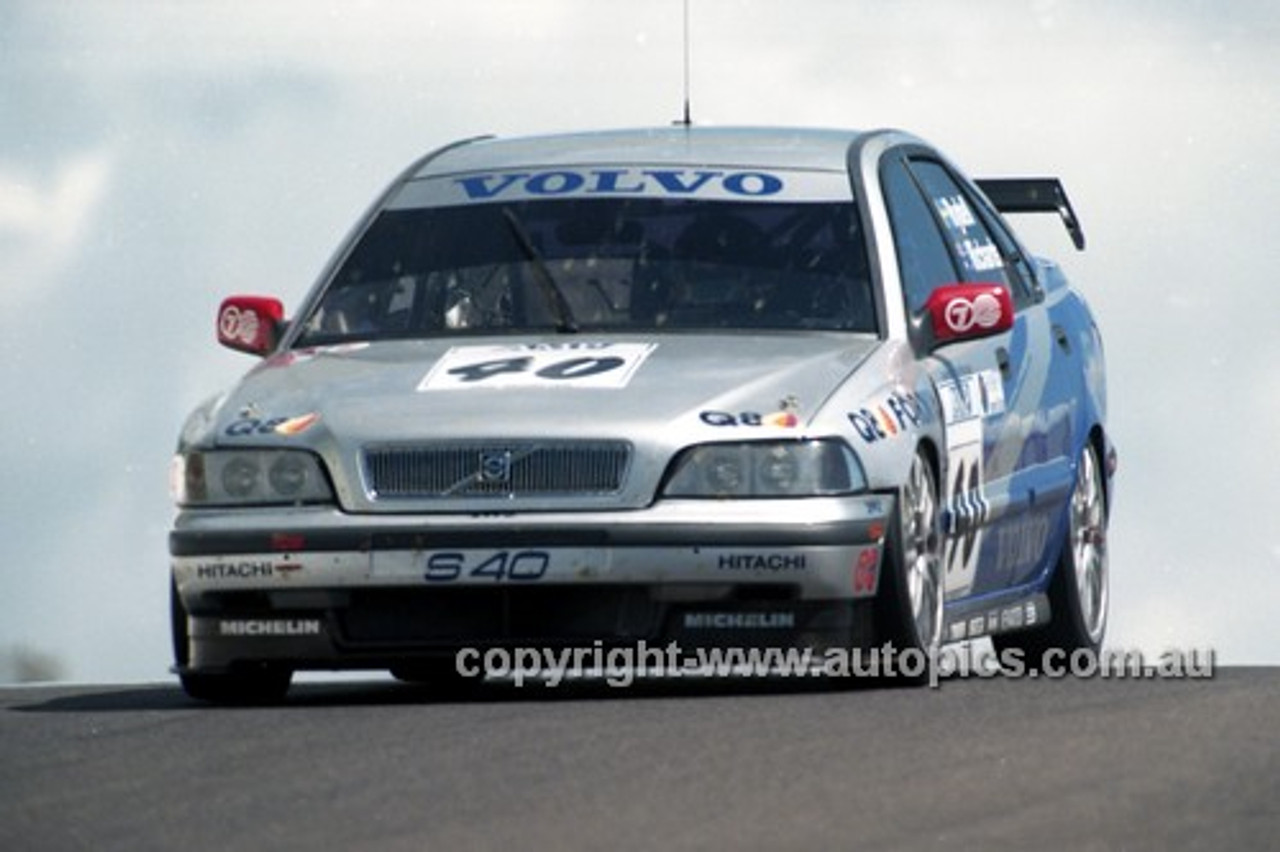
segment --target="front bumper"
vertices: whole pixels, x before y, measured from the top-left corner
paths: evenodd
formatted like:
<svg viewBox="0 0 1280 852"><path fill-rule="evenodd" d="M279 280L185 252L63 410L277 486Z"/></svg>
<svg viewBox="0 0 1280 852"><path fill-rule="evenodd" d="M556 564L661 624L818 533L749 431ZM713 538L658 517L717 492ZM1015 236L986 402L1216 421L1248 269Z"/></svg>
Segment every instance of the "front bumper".
<svg viewBox="0 0 1280 852"><path fill-rule="evenodd" d="M180 515L170 538L174 586L185 615L186 654L179 653L180 669L217 672L247 663L306 668L379 668L450 654L464 647L679 641L688 644L787 644L802 636L808 641L843 641L853 628L850 602L876 595L893 497L879 494L845 498L762 501L669 501L641 511L580 513L404 516L349 515L330 509L185 511Z"/></svg>

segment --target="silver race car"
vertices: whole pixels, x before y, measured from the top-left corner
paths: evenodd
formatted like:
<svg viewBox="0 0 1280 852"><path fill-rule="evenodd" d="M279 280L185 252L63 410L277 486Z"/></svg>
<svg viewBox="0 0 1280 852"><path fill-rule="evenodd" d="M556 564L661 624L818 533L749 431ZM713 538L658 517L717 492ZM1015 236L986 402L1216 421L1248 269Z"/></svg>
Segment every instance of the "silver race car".
<svg viewBox="0 0 1280 852"><path fill-rule="evenodd" d="M1001 213L1055 212L1080 249L1084 238L1061 184L1053 178L970 181L926 142L900 132L675 128L511 139L469 139L423 157L398 178L359 223L290 321L278 299L240 295L224 300L216 323L220 343L263 358L232 390L199 406L181 431L172 480L178 512L170 539L175 669L189 695L218 702L279 699L298 669L386 669L407 680L452 675L460 649L649 645L919 649L990 635L998 650L1098 649L1108 618L1106 522L1115 457L1106 431L1103 348L1091 313L1054 264L1029 255Z"/></svg>

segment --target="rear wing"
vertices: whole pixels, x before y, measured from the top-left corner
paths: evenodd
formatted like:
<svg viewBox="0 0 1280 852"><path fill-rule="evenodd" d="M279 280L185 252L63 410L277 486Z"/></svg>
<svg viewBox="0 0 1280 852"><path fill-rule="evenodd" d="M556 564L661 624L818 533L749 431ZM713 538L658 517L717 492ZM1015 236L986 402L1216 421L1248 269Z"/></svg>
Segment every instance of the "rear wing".
<svg viewBox="0 0 1280 852"><path fill-rule="evenodd" d="M1061 183L1057 178L1005 178L999 179L979 179L974 181L1000 213L1029 213L1042 212L1057 213L1062 219L1077 250L1085 249L1085 237L1078 220Z"/></svg>

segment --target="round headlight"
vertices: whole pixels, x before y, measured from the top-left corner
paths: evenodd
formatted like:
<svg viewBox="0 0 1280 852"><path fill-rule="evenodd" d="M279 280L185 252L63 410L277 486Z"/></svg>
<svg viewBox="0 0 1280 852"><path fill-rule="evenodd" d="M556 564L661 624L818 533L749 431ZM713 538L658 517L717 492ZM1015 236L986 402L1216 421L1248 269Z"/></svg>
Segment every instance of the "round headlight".
<svg viewBox="0 0 1280 852"><path fill-rule="evenodd" d="M735 450L721 450L714 453L706 464L706 481L712 493L723 494L739 493L744 487L745 477L741 454Z"/></svg>
<svg viewBox="0 0 1280 852"><path fill-rule="evenodd" d="M794 453L790 447L778 445L769 449L766 456L760 461L759 474L761 483L767 491L782 493L790 493L795 490L800 478L800 468Z"/></svg>
<svg viewBox="0 0 1280 852"><path fill-rule="evenodd" d="M245 498L252 494L256 489L260 472L258 465L251 460L243 457L238 457L228 461L223 468L221 476L221 484L227 494L236 498Z"/></svg>
<svg viewBox="0 0 1280 852"><path fill-rule="evenodd" d="M283 454L277 458L268 471L268 480L272 489L277 493L283 496L290 497L298 495L308 483L308 467L306 458L293 454Z"/></svg>

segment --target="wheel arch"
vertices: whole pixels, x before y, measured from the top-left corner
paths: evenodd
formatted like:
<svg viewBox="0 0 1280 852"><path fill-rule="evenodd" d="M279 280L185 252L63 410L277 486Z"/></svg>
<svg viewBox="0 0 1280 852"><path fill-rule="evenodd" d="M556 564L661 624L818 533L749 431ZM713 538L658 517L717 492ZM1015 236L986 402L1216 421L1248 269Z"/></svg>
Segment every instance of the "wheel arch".
<svg viewBox="0 0 1280 852"><path fill-rule="evenodd" d="M923 453L931 468L935 483L940 491L937 496L941 500L942 484L942 468L940 451L931 437L923 435L917 443L916 450Z"/></svg>
<svg viewBox="0 0 1280 852"><path fill-rule="evenodd" d="M1112 459L1114 455L1114 450L1106 432L1100 423L1094 423L1087 436L1087 442L1094 450L1102 475L1102 482L1104 506L1104 511L1109 521L1111 512L1113 483L1112 478Z"/></svg>

